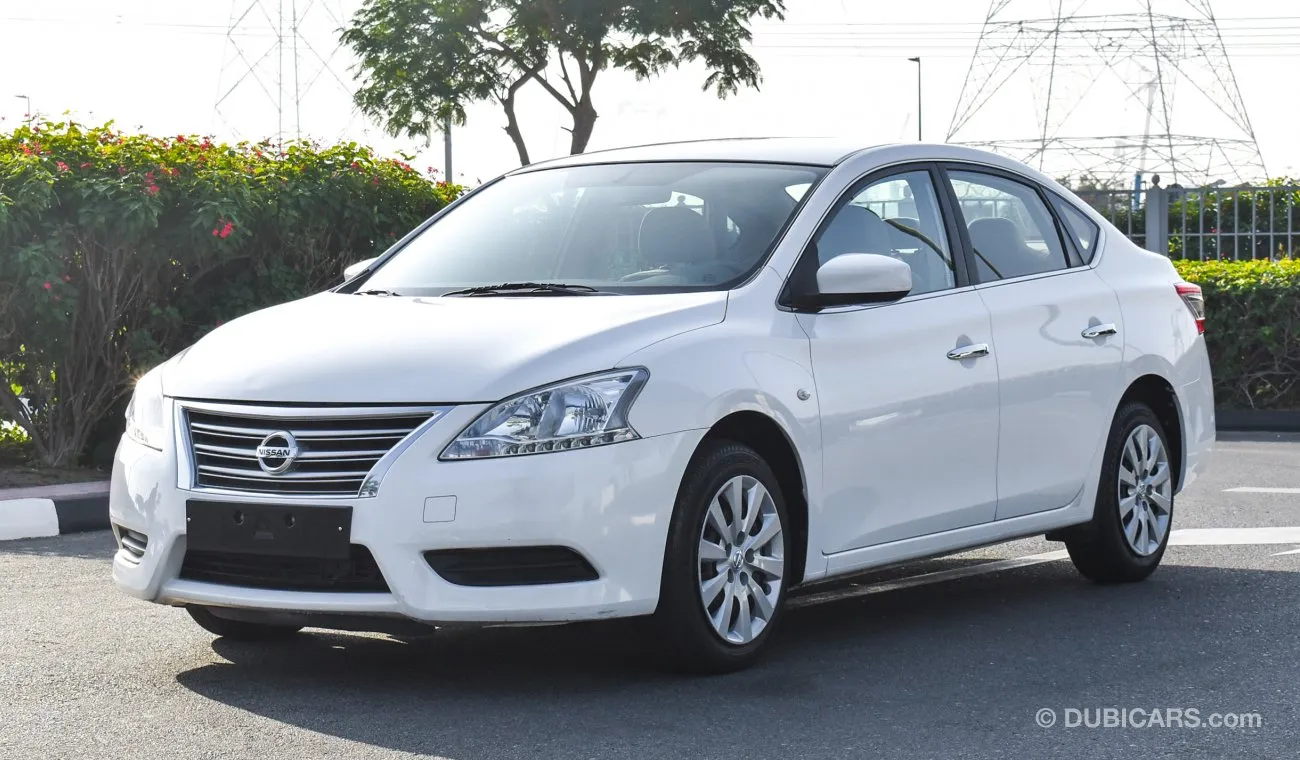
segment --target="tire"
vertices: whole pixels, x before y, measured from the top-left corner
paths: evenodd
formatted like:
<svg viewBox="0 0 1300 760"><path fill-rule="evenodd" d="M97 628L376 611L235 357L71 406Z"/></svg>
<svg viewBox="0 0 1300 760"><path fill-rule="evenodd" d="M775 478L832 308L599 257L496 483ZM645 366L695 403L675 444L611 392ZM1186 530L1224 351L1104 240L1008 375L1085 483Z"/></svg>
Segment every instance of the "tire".
<svg viewBox="0 0 1300 760"><path fill-rule="evenodd" d="M207 607L190 605L185 608L194 621L205 630L220 637L236 641L268 641L284 639L293 636L301 630L299 626L280 625L228 619L215 614Z"/></svg>
<svg viewBox="0 0 1300 760"><path fill-rule="evenodd" d="M780 485L768 464L750 447L731 441L706 441L690 463L678 493L666 546L659 603L654 618L659 650L670 669L699 673L725 673L747 668L757 660L782 619L787 586L786 576L792 572L785 559L795 554L788 545L791 525ZM739 492L740 518L729 509ZM706 541L716 548L703 558Z"/></svg>
<svg viewBox="0 0 1300 760"><path fill-rule="evenodd" d="M1154 412L1144 404L1130 401L1119 409L1109 434L1092 521L1065 541L1069 556L1079 572L1090 580L1101 583L1135 582L1147 578L1158 566L1168 545L1174 509L1174 476L1167 434ZM1149 443L1147 452L1140 449L1143 438ZM1150 444L1158 439L1159 452ZM1131 442L1134 448L1126 452Z"/></svg>

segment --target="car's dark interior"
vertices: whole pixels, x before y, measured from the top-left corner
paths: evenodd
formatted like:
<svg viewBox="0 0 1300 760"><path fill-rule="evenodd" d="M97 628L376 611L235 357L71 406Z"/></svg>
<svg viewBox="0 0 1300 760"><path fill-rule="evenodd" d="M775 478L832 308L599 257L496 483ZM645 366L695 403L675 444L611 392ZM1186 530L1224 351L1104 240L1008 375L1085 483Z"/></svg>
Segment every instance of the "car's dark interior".
<svg viewBox="0 0 1300 760"><path fill-rule="evenodd" d="M994 217L972 220L968 226L969 237L976 254L977 265L981 280L1012 278L1047 271L1054 268L1047 252L1038 250L1029 245L1016 222L1010 219Z"/></svg>
<svg viewBox="0 0 1300 760"><path fill-rule="evenodd" d="M895 249L892 227L871 210L862 206L849 204L843 207L834 217L818 238L817 249L819 263L823 264L837 256L853 253L871 253L892 255Z"/></svg>
<svg viewBox="0 0 1300 760"><path fill-rule="evenodd" d="M640 287L706 286L723 283L744 275L762 258L797 204L785 188L803 178L800 171L773 168L761 182L759 170L721 166L697 170L666 186L626 187L610 193L605 189L583 200L569 224L571 231L557 258L555 276L562 278L591 278L594 271L603 268L610 280Z"/></svg>
<svg viewBox="0 0 1300 760"><path fill-rule="evenodd" d="M648 264L656 266L689 265L712 261L718 257L719 247L713 231L705 217L685 206L670 206L649 209L642 218L638 233L638 246L641 259Z"/></svg>
<svg viewBox="0 0 1300 760"><path fill-rule="evenodd" d="M820 234L817 243L818 263L824 263L837 256L849 253L876 253L900 259L913 269L913 294L919 294L951 287L954 282L951 262L936 242L921 231L921 223L917 218L899 217L883 219L872 210L860 205L849 204L843 207Z"/></svg>

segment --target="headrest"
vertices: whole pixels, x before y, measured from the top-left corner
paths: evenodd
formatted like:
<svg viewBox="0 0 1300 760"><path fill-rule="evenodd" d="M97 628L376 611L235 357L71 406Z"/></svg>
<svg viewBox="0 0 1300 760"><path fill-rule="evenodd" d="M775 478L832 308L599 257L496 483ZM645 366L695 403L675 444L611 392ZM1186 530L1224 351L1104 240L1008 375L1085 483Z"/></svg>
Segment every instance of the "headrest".
<svg viewBox="0 0 1300 760"><path fill-rule="evenodd" d="M1004 218L984 218L975 220L968 225L968 229L972 244L978 249L1002 249L1010 251L1018 251L1025 248L1024 238L1018 226L1012 220Z"/></svg>
<svg viewBox="0 0 1300 760"><path fill-rule="evenodd" d="M925 244L920 236L920 223L918 219L903 217L898 217L887 220L895 249L910 250L915 249Z"/></svg>
<svg viewBox="0 0 1300 760"><path fill-rule="evenodd" d="M850 204L842 208L835 216L819 237L817 243L819 262L824 263L837 256L852 253L866 253L889 254L894 248L890 226L867 208Z"/></svg>
<svg viewBox="0 0 1300 760"><path fill-rule="evenodd" d="M650 209L643 218L639 229L638 244L642 258L649 263L658 264L684 263L689 264L711 261L717 258L717 244L709 225L702 215L684 206L669 206Z"/></svg>

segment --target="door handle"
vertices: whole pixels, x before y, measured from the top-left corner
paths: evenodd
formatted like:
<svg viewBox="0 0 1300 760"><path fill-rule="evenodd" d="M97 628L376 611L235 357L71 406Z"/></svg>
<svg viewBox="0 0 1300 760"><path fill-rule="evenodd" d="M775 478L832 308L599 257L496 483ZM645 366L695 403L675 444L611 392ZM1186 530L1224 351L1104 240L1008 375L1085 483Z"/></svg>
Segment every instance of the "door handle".
<svg viewBox="0 0 1300 760"><path fill-rule="evenodd" d="M1117 334L1117 327L1113 324L1099 324L1084 329L1081 334L1083 338L1092 339Z"/></svg>
<svg viewBox="0 0 1300 760"><path fill-rule="evenodd" d="M959 347L952 350L947 353L947 357L951 360L957 361L985 356L990 353L990 347L986 344L971 344L965 346Z"/></svg>

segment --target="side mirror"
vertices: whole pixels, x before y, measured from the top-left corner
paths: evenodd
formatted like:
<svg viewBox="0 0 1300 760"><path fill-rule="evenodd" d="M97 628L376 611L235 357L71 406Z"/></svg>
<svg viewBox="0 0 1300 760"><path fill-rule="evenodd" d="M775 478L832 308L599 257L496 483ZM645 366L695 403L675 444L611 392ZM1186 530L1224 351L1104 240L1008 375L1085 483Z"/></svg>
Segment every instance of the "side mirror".
<svg viewBox="0 0 1300 760"><path fill-rule="evenodd" d="M892 257L879 254L860 253L838 255L819 267L816 273L817 292L802 296L800 306L815 309L838 306L870 304L895 301L907 295L912 288L912 270L908 264Z"/></svg>
<svg viewBox="0 0 1300 760"><path fill-rule="evenodd" d="M350 280L363 272L375 261L377 257L373 257L368 259L357 262L345 268L343 273L344 281Z"/></svg>

